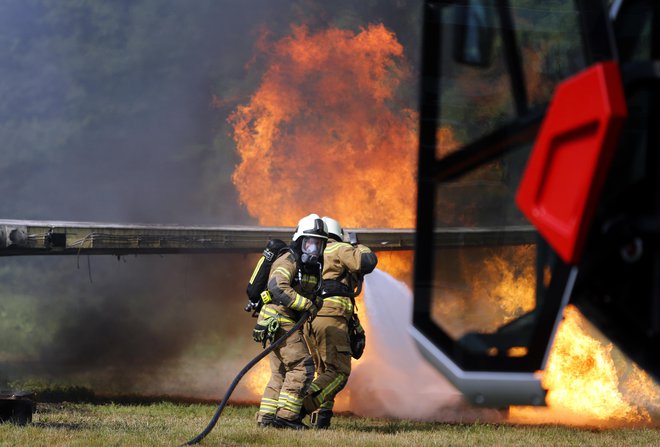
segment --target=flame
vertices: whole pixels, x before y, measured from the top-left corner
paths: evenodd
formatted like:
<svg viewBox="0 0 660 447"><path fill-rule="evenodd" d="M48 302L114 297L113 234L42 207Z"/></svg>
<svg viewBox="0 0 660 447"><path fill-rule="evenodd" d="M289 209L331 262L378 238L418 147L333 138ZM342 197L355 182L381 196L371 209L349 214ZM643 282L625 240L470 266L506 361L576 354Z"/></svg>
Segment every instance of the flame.
<svg viewBox="0 0 660 447"><path fill-rule="evenodd" d="M270 367L268 361L261 361L254 366L247 374L244 386L255 399L260 399L261 395L262 395L270 377Z"/></svg>
<svg viewBox="0 0 660 447"><path fill-rule="evenodd" d="M575 307L569 305L564 311L564 319L559 327L543 378L543 384L549 391L547 397L548 408L514 407L510 408L510 418L511 422L528 423L550 422L577 425L587 425L608 426L651 423L651 415L647 409L652 409L655 400L656 411L660 406L660 391L650 378L634 364L627 384L620 382L613 356L613 344L601 342L587 333L586 321ZM645 397L639 400L640 395Z"/></svg>
<svg viewBox="0 0 660 447"><path fill-rule="evenodd" d="M445 156L452 152L456 151L460 146L459 142L456 140L453 129L449 127L439 127L436 133L437 144L436 149L436 158L440 159Z"/></svg>
<svg viewBox="0 0 660 447"><path fill-rule="evenodd" d="M388 273L399 280L405 282L408 286L412 288L412 277L413 255L413 251L401 251L397 252L378 252L378 267L379 269Z"/></svg>
<svg viewBox="0 0 660 447"><path fill-rule="evenodd" d="M641 369L622 358L615 362L613 344L598 340L596 333L575 307L569 305L565 310L543 377L543 386L548 389L547 408L529 407L511 407L508 421L516 423L558 423L583 426L588 425L604 426L649 424L660 409L660 388ZM507 247L496 252L490 252L479 264L465 248L458 253L462 271L467 273L463 283L442 292L442 300L433 301L432 318L456 340L470 331L489 333L535 308L535 248L531 246ZM527 349L521 346L510 348L505 355L514 357L527 355ZM618 371L631 365L624 381ZM498 355L496 348L492 348L491 355Z"/></svg>
<svg viewBox="0 0 660 447"><path fill-rule="evenodd" d="M475 257L465 249L460 251L457 255L461 265L460 271L466 272L466 278L450 290L442 290L442 300L434 301L432 308L433 319L456 340L471 331L486 333L493 332L501 326L535 308L534 256L535 252L532 245L514 247L506 247L490 252L475 269ZM512 356L520 355L521 349L510 352Z"/></svg>
<svg viewBox="0 0 660 447"><path fill-rule="evenodd" d="M238 106L229 118L240 160L232 177L242 203L261 225L294 226L299 218L312 212L335 217L346 227L411 228L415 223L417 113L401 103L399 91L411 72L396 36L381 24L367 26L358 32L334 28L312 31L305 26L293 26L289 36L270 42L264 37L257 48L264 63L264 73L260 84L247 104ZM547 409L511 408L510 421L581 423L587 421L649 421L648 407L658 403L658 387L633 364L620 384L612 357L612 345L605 345L585 333L582 318L574 308L568 308L557 335L544 377L544 385L550 389ZM533 248L520 247L503 254L493 254L469 280L469 290L443 304L444 309L434 309L434 318L446 321L448 315L461 317L468 311L477 316L474 328L483 331L492 330L534 307ZM410 284L413 254L409 252L379 253L379 267ZM248 378L248 388L259 398L269 377L269 366L263 362ZM438 156L444 156L459 147L450 128L438 129ZM470 215L456 217L451 202L439 219L446 223L469 221ZM338 395L335 409L350 410L351 395L350 386ZM466 77L471 89L482 88L485 94L507 89L493 89L492 85L476 85ZM358 299L359 316L368 333L370 324ZM514 347L506 354L512 356L525 355L525 347ZM637 393L640 404L630 403L631 390ZM370 354L368 345L361 362L368 362ZM468 268L470 260L464 257L459 260ZM218 98L213 105L226 104Z"/></svg>
<svg viewBox="0 0 660 447"><path fill-rule="evenodd" d="M488 321L480 322L481 331L492 331L531 310L535 307L535 298L534 265L533 260L535 253L534 246L527 245L516 247L507 247L485 259L482 267L471 280L473 290L472 296L478 297L480 307L484 302L496 304L498 318L488 317ZM510 261L516 259L516 264Z"/></svg>
<svg viewBox="0 0 660 447"><path fill-rule="evenodd" d="M357 33L335 28L314 32L303 26L294 26L290 36L260 47L267 65L261 84L247 105L239 106L229 119L241 160L232 175L240 200L261 225L293 225L304 215L317 211L332 216L348 227L414 227L414 216L416 157L416 112L397 103L396 93L401 83L409 77L409 68L403 57L403 48L394 35L382 25L371 25Z"/></svg>

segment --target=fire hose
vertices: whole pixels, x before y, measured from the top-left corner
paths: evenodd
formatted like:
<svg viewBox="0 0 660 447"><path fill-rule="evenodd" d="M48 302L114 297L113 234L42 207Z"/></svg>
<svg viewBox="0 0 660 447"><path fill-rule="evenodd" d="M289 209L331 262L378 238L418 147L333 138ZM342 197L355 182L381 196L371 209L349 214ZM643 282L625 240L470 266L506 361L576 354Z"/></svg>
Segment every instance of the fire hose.
<svg viewBox="0 0 660 447"><path fill-rule="evenodd" d="M230 385L215 413L205 429L192 439L181 445L193 445L198 443L208 435L212 430L221 416L222 412L234 390L244 375L254 366L267 355L280 345L294 333L300 329L310 316L309 311L306 311L291 329L272 343L249 362L245 366L236 376Z"/></svg>

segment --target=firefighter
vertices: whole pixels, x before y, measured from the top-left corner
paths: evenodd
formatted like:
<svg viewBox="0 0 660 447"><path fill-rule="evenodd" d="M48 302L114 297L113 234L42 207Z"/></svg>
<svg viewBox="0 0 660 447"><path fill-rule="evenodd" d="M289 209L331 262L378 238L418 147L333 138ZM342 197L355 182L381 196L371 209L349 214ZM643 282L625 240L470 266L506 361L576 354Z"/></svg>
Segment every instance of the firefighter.
<svg viewBox="0 0 660 447"><path fill-rule="evenodd" d="M313 355L317 374L304 401L304 408L310 415L312 426L316 428L328 428L333 414L334 397L345 387L351 371L351 350L349 336L349 322L356 310L353 296L356 283L364 275L373 271L377 263L377 257L367 246L359 244L353 245L342 241L344 233L338 221L328 217L322 217L328 228L328 243L324 253L323 284L323 305L315 319L306 325L305 335Z"/></svg>
<svg viewBox="0 0 660 447"><path fill-rule="evenodd" d="M274 261L270 271L265 302L259 314L253 337L257 342L265 339L276 340L291 329L300 318L304 311L309 311L313 319L323 302L316 294L320 291L324 247L327 241L327 230L324 222L315 214L310 214L300 220L293 236L290 250L284 252ZM260 427L273 426L281 428L303 429L308 427L301 422L302 401L314 377L314 364L301 330L292 335L281 345L269 354L271 377L265 389L257 416L257 422Z"/></svg>

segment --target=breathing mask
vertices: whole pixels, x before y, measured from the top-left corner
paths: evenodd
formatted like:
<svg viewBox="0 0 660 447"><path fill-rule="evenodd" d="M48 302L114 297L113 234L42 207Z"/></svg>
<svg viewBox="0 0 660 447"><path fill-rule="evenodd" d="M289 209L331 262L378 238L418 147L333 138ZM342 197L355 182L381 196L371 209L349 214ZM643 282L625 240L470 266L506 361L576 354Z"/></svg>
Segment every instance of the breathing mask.
<svg viewBox="0 0 660 447"><path fill-rule="evenodd" d="M301 247L301 262L304 264L314 264L319 262L323 252L325 242L323 239L316 237L306 236L302 238Z"/></svg>

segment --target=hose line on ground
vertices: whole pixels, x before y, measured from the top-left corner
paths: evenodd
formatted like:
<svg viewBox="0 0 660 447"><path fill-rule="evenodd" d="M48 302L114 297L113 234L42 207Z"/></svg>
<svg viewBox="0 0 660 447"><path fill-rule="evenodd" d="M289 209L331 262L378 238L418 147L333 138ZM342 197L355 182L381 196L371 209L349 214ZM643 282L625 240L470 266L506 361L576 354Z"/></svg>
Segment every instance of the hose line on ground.
<svg viewBox="0 0 660 447"><path fill-rule="evenodd" d="M220 417L222 412L235 388L244 375L255 365L262 359L286 340L295 332L301 328L310 315L309 311L306 311L292 329L287 332L281 337L272 343L249 362L245 366L237 375L230 385L215 413L206 428L195 437L182 445L193 445L198 443L211 432Z"/></svg>

